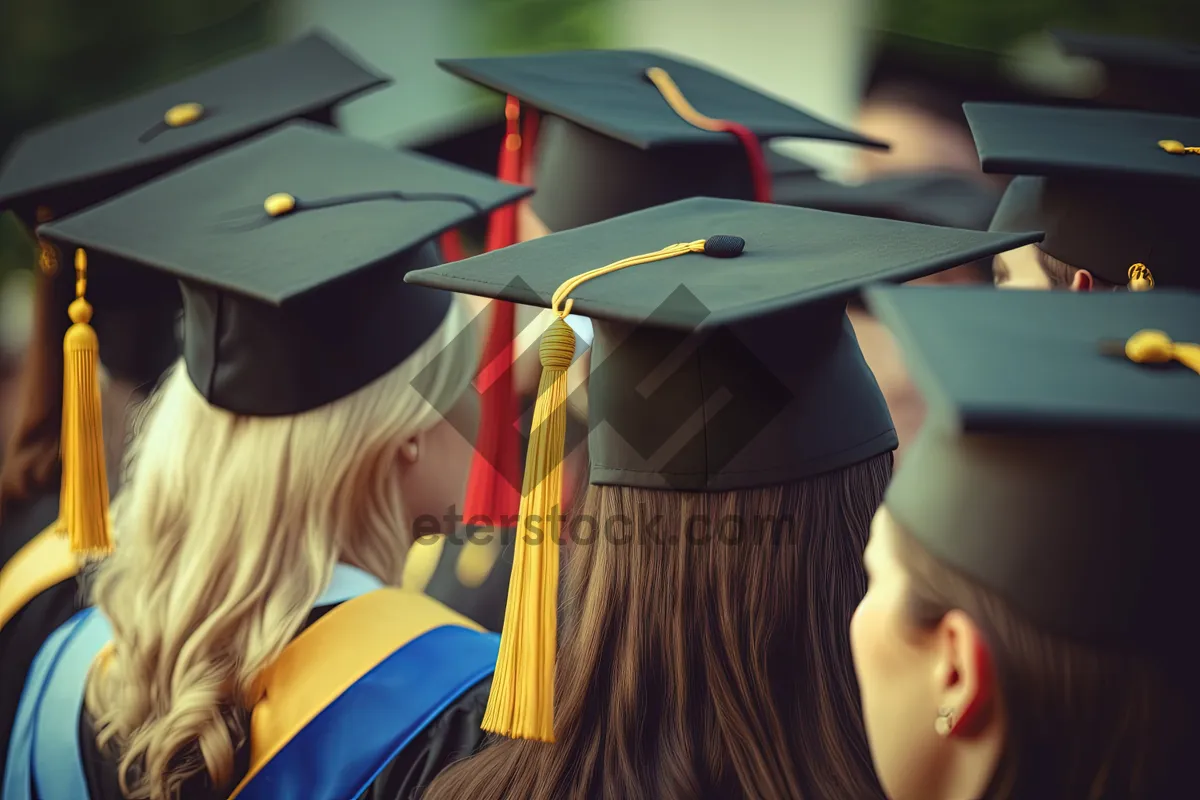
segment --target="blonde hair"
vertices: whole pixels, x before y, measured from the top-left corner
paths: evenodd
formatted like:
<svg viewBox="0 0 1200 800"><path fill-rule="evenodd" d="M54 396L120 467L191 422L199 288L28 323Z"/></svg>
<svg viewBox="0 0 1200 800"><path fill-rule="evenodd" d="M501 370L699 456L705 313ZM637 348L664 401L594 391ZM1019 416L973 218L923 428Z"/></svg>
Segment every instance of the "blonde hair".
<svg viewBox="0 0 1200 800"><path fill-rule="evenodd" d="M117 746L121 790L134 799L175 797L183 783L204 770L215 787L227 787L235 777L235 750L244 743L257 678L299 631L339 561L352 564L393 586L400 582L411 533L396 466L405 440L434 425L467 387L477 365L477 340L461 332L468 321L466 307L457 297L441 328L405 363L353 394L316 410L293 416L262 418L235 415L207 404L177 363L150 402L132 449L125 486L112 507L117 550L99 569L94 586L94 602L113 624L115 650L104 668L89 675L86 700L102 748Z"/></svg>

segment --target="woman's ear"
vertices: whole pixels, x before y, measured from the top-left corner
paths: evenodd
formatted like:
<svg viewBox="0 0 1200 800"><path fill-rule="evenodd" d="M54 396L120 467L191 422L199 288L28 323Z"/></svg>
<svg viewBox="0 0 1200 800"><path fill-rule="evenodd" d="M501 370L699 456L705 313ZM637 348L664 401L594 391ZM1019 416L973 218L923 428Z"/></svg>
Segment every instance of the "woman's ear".
<svg viewBox="0 0 1200 800"><path fill-rule="evenodd" d="M982 634L968 615L960 610L953 610L945 615L935 633L938 652L934 677L936 695L939 699L938 717L933 723L938 733L945 737L969 737L977 734L991 723L996 709L992 699L997 695L990 654Z"/></svg>
<svg viewBox="0 0 1200 800"><path fill-rule="evenodd" d="M424 447L424 432L421 432L407 438L400 448L400 456L406 465L410 466L416 463L419 459Z"/></svg>
<svg viewBox="0 0 1200 800"><path fill-rule="evenodd" d="M1094 286L1094 280L1092 275L1087 269L1077 269L1073 277L1069 288L1071 291L1082 292L1088 292L1092 290Z"/></svg>

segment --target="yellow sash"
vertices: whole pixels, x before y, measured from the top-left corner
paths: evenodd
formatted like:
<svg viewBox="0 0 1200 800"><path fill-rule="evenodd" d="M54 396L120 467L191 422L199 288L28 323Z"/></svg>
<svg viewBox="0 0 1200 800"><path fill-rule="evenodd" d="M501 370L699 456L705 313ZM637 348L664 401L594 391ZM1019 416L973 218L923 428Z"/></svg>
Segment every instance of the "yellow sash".
<svg viewBox="0 0 1200 800"><path fill-rule="evenodd" d="M22 608L42 592L61 582L79 575L80 561L71 551L67 538L55 532L53 524L36 536L17 552L0 571L0 628L4 627Z"/></svg>
<svg viewBox="0 0 1200 800"><path fill-rule="evenodd" d="M347 601L334 608L293 640L273 665L258 678L265 692L252 711L250 731L251 758L249 771L229 797L233 800L259 771L316 716L378 664L407 643L442 625L455 625L479 631L483 628L424 595L400 589L380 589Z"/></svg>

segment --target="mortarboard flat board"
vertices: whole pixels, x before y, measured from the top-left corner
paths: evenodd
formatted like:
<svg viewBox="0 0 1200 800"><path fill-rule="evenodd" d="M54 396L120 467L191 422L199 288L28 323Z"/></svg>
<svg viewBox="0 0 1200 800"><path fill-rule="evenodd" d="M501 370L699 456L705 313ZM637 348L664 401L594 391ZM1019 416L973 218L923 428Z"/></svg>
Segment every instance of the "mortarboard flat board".
<svg viewBox="0 0 1200 800"><path fill-rule="evenodd" d="M845 184L816 178L784 180L776 184L774 202L786 205L933 225L980 230L987 229L997 206L999 192L979 180L947 172L921 172L887 176L858 184ZM1012 231L1036 230L1038 226L1034 225Z"/></svg>
<svg viewBox="0 0 1200 800"><path fill-rule="evenodd" d="M1103 65L1105 72L1105 88L1093 99L1104 105L1138 110L1189 115L1200 114L1200 44L1137 36L1104 34L1056 29L1049 32L1065 55L1091 59Z"/></svg>
<svg viewBox="0 0 1200 800"><path fill-rule="evenodd" d="M666 74L686 104L711 122L729 121L745 128L764 145L772 140L789 137L841 142L883 148L885 144L832 124L702 66L655 52L590 50L507 57L441 60L438 65L455 75L513 97L545 113L538 139L535 178L539 190L531 206L551 230L559 231L684 198L699 196L750 199L756 195L755 178L744 140L727 129L707 130L680 116L678 97L672 101L648 75L654 69Z"/></svg>
<svg viewBox="0 0 1200 800"><path fill-rule="evenodd" d="M1135 363L1124 353L1128 341L1142 330L1161 330L1177 342L1200 342L1200 294L1175 289L1133 293L1000 292L970 287L905 288L875 287L865 294L872 309L893 331L928 406L927 422L889 488L885 503L895 520L933 555L991 589L1046 631L1103 646L1157 647L1177 638L1158 625L1178 600L1194 606L1190 581L1177 572L1195 564L1187 555L1195 532L1193 464L1200 445L1200 375L1179 363Z"/></svg>
<svg viewBox="0 0 1200 800"><path fill-rule="evenodd" d="M436 247L431 241L442 232L528 194L527 190L421 156L376 146L300 120L196 162L85 212L40 227L40 234L64 246L85 248L100 275L109 263L123 263L178 278L184 296L185 358L191 379L211 404L236 413L263 416L301 413L352 393L403 361L438 328L448 309L447 296L404 284L400 277L408 267L438 263Z"/></svg>
<svg viewBox="0 0 1200 800"><path fill-rule="evenodd" d="M360 63L324 34L314 33L286 44L247 55L190 77L95 110L27 132L11 148L0 167L0 211L12 210L31 230L36 224L77 212L204 155L294 118L331 119L331 108L368 90L388 84L388 80ZM155 274L116 266L89 281L89 297L100 310L95 319L105 365L114 374L139 382L154 380L177 353L173 332L179 301L176 284ZM58 270L59 254L46 247L49 270L61 276L55 287L64 311L52 319L64 333L68 324L66 306L74 296L74 273L68 266Z"/></svg>
<svg viewBox="0 0 1200 800"><path fill-rule="evenodd" d="M692 253L660 262L639 264L591 279L570 293L575 313L594 319L594 352L589 387L591 482L692 491L715 491L784 483L853 464L896 448L896 438L884 400L861 354L844 310L846 299L871 282L914 279L1038 240L1039 234L991 234L735 200L697 198L671 203L441 266L408 273L407 282L547 308L560 284L589 270L671 245L725 235L745 240L740 256L727 259ZM684 352L667 375L659 374L671 353ZM657 389L643 392L643 381L656 374ZM678 432L692 414L692 434Z"/></svg>
<svg viewBox="0 0 1200 800"><path fill-rule="evenodd" d="M1028 183L1022 190L1027 214L1036 216L1046 237L1039 247L1049 255L1073 267L1085 268L1112 285L1124 286L1135 277L1130 268L1143 263L1159 286L1200 287L1200 272L1194 264L1199 240L1190 216L1200 201L1200 155L1189 152L1170 152L1168 142L1200 143L1200 118L1109 109L1089 109L999 104L969 103L964 105L984 172L1043 177L1036 191Z"/></svg>

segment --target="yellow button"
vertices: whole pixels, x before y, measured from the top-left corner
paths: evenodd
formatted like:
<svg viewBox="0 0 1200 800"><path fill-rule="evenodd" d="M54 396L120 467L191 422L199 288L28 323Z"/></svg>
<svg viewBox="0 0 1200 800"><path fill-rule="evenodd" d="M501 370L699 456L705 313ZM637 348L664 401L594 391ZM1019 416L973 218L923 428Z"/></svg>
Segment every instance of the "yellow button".
<svg viewBox="0 0 1200 800"><path fill-rule="evenodd" d="M164 116L164 120L167 125L174 128L190 125L200 119L204 112L204 107L198 103L184 103L175 106L168 110Z"/></svg>
<svg viewBox="0 0 1200 800"><path fill-rule="evenodd" d="M276 193L268 197L264 202L264 207L268 215L272 217L279 217L287 214L294 210L296 206L296 200L292 195L285 193Z"/></svg>

